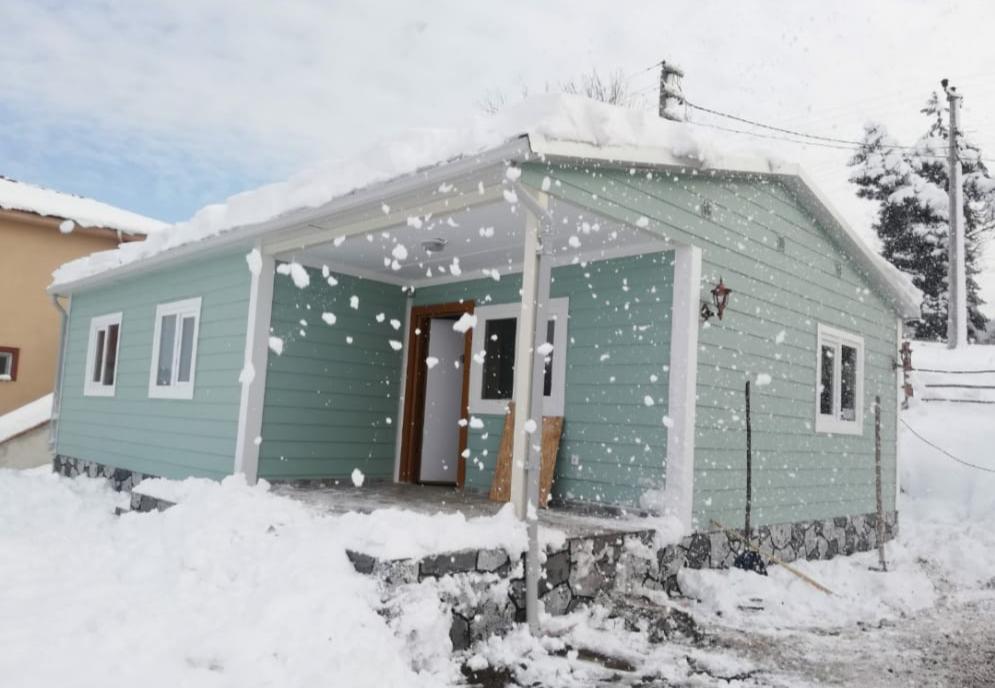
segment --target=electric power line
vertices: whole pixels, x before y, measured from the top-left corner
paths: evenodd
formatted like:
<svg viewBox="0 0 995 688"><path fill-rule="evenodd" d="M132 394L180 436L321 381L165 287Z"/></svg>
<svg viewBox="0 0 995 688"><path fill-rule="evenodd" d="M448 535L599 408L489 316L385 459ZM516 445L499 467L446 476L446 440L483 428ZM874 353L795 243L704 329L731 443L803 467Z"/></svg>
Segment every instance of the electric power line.
<svg viewBox="0 0 995 688"><path fill-rule="evenodd" d="M965 466L981 471L995 474L995 469L990 468L974 464L963 460L955 456L946 450L938 446L920 434L914 429L903 419L899 418L902 424L915 436L926 444L930 446L956 462Z"/></svg>

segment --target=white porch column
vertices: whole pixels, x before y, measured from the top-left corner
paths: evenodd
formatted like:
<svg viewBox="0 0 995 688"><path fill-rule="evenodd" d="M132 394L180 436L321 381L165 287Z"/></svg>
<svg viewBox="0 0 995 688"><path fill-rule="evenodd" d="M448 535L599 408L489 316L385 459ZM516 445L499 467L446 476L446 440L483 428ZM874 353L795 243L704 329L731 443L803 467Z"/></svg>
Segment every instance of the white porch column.
<svg viewBox="0 0 995 688"><path fill-rule="evenodd" d="M544 213L547 197L543 193L536 202L523 187L517 186L516 191L525 213L525 231L521 307L516 336L514 395L515 407L515 431L513 442L511 495L517 517L527 523L528 550L525 563L525 584L526 616L532 634L538 633L538 580L539 576L538 517L542 427L544 358L538 349L546 340L546 313L549 296L551 268L548 259L544 259L539 214ZM527 425L534 425L532 432L527 431Z"/></svg>
<svg viewBox="0 0 995 688"><path fill-rule="evenodd" d="M530 436L525 430L527 422L533 415L533 396L532 391L534 375L533 366L535 358L534 347L536 328L536 307L541 256L541 248L538 219L533 212L523 206L525 217L524 227L525 231L522 282L521 309L517 324L514 375L515 431L513 439L511 483L511 498L517 518L525 521L527 514L529 447Z"/></svg>
<svg viewBox="0 0 995 688"><path fill-rule="evenodd" d="M696 382L702 261L701 248L688 245L675 248L674 285L672 308L668 406L670 425L667 430L667 453L664 496L664 511L678 518L688 534L692 531L695 437Z"/></svg>
<svg viewBox="0 0 995 688"><path fill-rule="evenodd" d="M241 390L234 467L234 473L244 473L248 482L254 485L258 476L259 445L256 439L260 437L263 412L269 337L272 308L275 265L274 257L263 252L258 243L254 249L259 261L259 270L251 274L249 305L248 309L243 370L240 376ZM250 266L255 259L254 255L250 260Z"/></svg>

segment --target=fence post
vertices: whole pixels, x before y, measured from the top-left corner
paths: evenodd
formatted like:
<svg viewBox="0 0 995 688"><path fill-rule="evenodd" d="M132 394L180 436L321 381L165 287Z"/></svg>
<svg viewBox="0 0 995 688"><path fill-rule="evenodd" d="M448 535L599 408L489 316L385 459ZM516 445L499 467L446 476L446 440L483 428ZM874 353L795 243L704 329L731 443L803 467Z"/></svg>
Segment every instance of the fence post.
<svg viewBox="0 0 995 688"><path fill-rule="evenodd" d="M752 442L751 409L750 380L747 380L745 384L745 406L746 428L746 457L747 461L746 468L746 497L745 520L745 536L748 542L751 537L752 486Z"/></svg>
<svg viewBox="0 0 995 688"><path fill-rule="evenodd" d="M875 465L876 483L877 537L880 569L887 572L884 540L885 530L882 489L881 448L881 398L879 394L875 398L874 410L875 414Z"/></svg>

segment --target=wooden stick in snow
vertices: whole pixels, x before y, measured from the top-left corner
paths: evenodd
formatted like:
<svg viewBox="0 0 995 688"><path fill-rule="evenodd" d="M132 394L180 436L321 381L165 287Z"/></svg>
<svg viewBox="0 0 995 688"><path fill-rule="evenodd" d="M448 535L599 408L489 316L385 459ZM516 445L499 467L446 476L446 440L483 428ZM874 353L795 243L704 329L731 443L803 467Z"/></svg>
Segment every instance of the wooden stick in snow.
<svg viewBox="0 0 995 688"><path fill-rule="evenodd" d="M728 535L733 537L741 542L749 549L772 562L779 565L789 572L803 580L817 589L829 595L833 594L831 590L782 560L778 557L771 553L765 553L741 536L738 532L727 528L717 521L712 520L713 526L719 528Z"/></svg>

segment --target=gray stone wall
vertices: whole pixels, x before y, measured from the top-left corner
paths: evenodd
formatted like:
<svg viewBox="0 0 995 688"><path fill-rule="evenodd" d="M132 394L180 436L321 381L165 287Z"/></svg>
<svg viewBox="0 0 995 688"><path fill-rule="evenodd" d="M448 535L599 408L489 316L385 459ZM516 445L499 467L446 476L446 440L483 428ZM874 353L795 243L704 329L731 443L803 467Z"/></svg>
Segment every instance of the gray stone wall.
<svg viewBox="0 0 995 688"><path fill-rule="evenodd" d="M571 538L563 549L546 552L540 575L539 596L547 614L556 615L567 613L584 604L637 594L640 590L661 590L679 596L678 573L682 568L728 568L744 547L738 539L721 531L694 534L673 545L656 548L653 530ZM479 639L505 630L514 622L525 621L524 555L512 559L502 550L465 550L418 559L382 561L358 552L347 552L356 570L381 579L387 597L395 587L446 577L447 586L439 586L441 597L452 610L451 638L455 650L463 649ZM873 550L877 545L876 515L857 516L761 527L754 532L753 542L764 554L772 554L784 561L828 559L838 555ZM885 540L897 535L897 511L885 515Z"/></svg>

